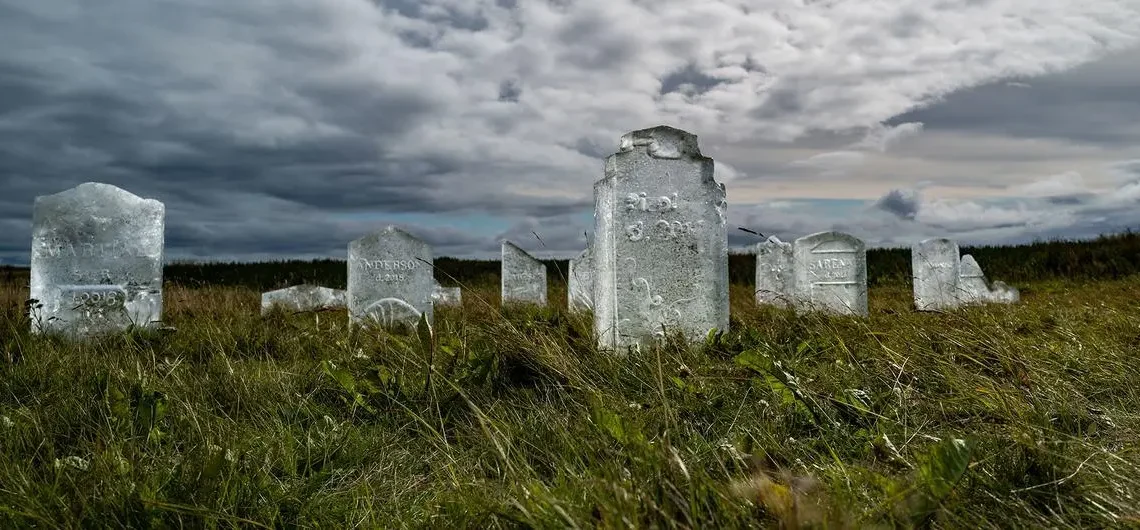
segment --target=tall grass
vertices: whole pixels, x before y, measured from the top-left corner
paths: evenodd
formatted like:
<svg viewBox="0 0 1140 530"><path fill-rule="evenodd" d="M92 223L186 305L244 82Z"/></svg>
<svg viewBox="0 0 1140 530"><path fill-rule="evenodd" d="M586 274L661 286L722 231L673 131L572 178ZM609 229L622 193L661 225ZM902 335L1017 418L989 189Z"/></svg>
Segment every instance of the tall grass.
<svg viewBox="0 0 1140 530"><path fill-rule="evenodd" d="M500 307L496 279L474 275L460 308L438 307L433 330L349 330L344 312L259 316L260 284L220 286L167 283L164 315L173 332L135 332L82 343L30 335L23 309L27 282L16 276L0 288L0 527L562 528L727 528L764 526L846 528L1096 528L1140 525L1140 362L1140 275L1075 283L1052 278L1025 284L1020 305L976 307L939 315L911 312L909 284L884 280L873 287L868 319L804 315L755 306L746 283L731 286L732 330L689 348L676 340L623 357L596 351L587 316L564 313L565 287L552 275L551 308ZM976 253L991 276L1017 280L1016 269L992 265ZM282 280L268 271L257 282Z"/></svg>

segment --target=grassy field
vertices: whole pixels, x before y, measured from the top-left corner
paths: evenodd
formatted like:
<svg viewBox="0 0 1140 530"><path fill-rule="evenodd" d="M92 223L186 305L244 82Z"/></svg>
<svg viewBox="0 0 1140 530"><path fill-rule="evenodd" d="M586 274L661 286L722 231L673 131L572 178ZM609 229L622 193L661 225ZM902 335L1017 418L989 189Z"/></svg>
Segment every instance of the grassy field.
<svg viewBox="0 0 1140 530"><path fill-rule="evenodd" d="M1023 303L930 314L912 312L909 283L890 272L889 258L872 258L871 317L864 319L802 315L754 306L746 263L733 266L732 330L693 348L671 343L623 359L595 351L585 317L564 313L565 285L552 275L551 308L499 308L497 276L472 265L440 280L467 282L463 308L439 308L433 334L349 330L344 312L259 317L259 290L312 277L268 264L217 286L193 277L193 265L168 270L165 317L174 332L125 334L83 344L30 336L23 312L27 272L7 270L0 279L0 527L557 528L913 528L1140 528L1140 283L1135 256L1106 251L1112 244L1139 247L1131 236L1096 244L976 255L991 276L1022 287Z"/></svg>

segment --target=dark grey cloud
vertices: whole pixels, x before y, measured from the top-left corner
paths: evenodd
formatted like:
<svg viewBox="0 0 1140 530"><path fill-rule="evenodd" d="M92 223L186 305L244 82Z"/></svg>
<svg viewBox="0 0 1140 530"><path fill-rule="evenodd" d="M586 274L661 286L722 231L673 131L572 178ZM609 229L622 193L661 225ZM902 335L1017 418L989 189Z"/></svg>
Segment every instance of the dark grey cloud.
<svg viewBox="0 0 1140 530"><path fill-rule="evenodd" d="M409 231L423 234L442 254L469 255L497 250L498 238L540 233L550 252L576 252L593 203L591 188L624 131L664 123L689 128L711 146L737 137L718 157L718 178L742 185L763 183L788 160L772 161L770 140L792 140L814 131L795 147L847 146L859 131L948 91L1043 68L1063 69L1135 40L1140 31L1126 23L1137 10L1093 0L1025 19L1016 9L961 1L916 8L836 10L821 2L777 13L712 0L698 3L457 1L453 0L348 0L276 4L212 0L153 2L142 0L0 2L0 245L0 260L26 260L33 197L58 192L86 181L106 182L167 203L168 255L202 257L340 255L348 241L390 222L420 219ZM1100 89L1071 89L1111 103L1121 120L1130 119L1125 92L1133 79L1101 66L1081 79ZM816 231L844 224L818 212L810 217L773 218L776 229ZM888 216L864 222L868 230L889 230ZM1130 124L1107 123L1102 129L1123 138ZM1109 36L1098 46L1075 47L1092 34ZM1060 87L1025 114L1065 95ZM925 54L954 43L954 54ZM732 242L745 242L750 235L734 232Z"/></svg>
<svg viewBox="0 0 1140 530"><path fill-rule="evenodd" d="M906 190L896 189L889 192L874 203L872 207L894 215L902 219L914 219L919 210L920 203L918 194L913 190Z"/></svg>
<svg viewBox="0 0 1140 530"><path fill-rule="evenodd" d="M708 75L699 70L695 64L690 63L662 78L660 93L665 94L673 92L682 92L688 94L701 94L716 86L724 83L724 81Z"/></svg>
<svg viewBox="0 0 1140 530"><path fill-rule="evenodd" d="M1001 81L959 91L930 106L901 114L890 119L887 123L923 122L928 130L944 130L987 133L1021 138L1047 138L1101 145L1135 144L1140 130L1140 50L1131 49L1070 70L1014 82Z"/></svg>

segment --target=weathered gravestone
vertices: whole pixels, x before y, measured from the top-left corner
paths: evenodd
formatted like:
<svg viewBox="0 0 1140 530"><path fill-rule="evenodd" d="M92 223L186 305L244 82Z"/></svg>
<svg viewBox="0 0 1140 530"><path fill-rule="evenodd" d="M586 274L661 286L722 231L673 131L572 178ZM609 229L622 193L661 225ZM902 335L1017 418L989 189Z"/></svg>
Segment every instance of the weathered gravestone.
<svg viewBox="0 0 1140 530"><path fill-rule="evenodd" d="M945 238L930 238L922 241L912 246L912 261L913 295L916 311L934 311L949 310L958 306L960 265L959 248L955 241Z"/></svg>
<svg viewBox="0 0 1140 530"><path fill-rule="evenodd" d="M793 298L794 288L793 253L793 244L780 241L777 237L771 236L765 241L757 244L756 251L755 278L755 299L758 304L763 304L789 307Z"/></svg>
<svg viewBox="0 0 1140 530"><path fill-rule="evenodd" d="M347 304L351 323L373 321L386 326L415 323L423 313L429 323L433 323L432 296L435 286L432 249L429 244L393 225L351 242L348 247L348 261Z"/></svg>
<svg viewBox="0 0 1140 530"><path fill-rule="evenodd" d="M567 292L568 310L573 311L585 311L593 308L593 276L594 268L592 247L590 245L575 258L569 260L568 267L568 288Z"/></svg>
<svg viewBox="0 0 1140 530"><path fill-rule="evenodd" d="M462 305L462 295L460 287L444 287L436 281L434 284L432 296L433 303L437 305Z"/></svg>
<svg viewBox="0 0 1140 530"><path fill-rule="evenodd" d="M544 264L514 244L508 241L503 241L501 248L501 298L503 303L529 303L543 305L547 304L547 272Z"/></svg>
<svg viewBox="0 0 1140 530"><path fill-rule="evenodd" d="M622 136L618 152L605 159L605 177L595 184L594 291L594 321L599 347L615 350L649 343L667 332L679 331L690 341L700 341L713 329L728 330L729 320L726 213L727 207L725 187L713 180L714 162L700 153L696 135L666 125L630 132Z"/></svg>
<svg viewBox="0 0 1140 530"><path fill-rule="evenodd" d="M157 200L142 198L110 184L88 182L57 194L36 197L33 209L33 236L31 253L30 298L37 301L31 307L32 332L59 332L79 337L124 329L130 326L152 326L161 320L165 205Z"/></svg>
<svg viewBox="0 0 1140 530"><path fill-rule="evenodd" d="M261 314L265 315L272 311L275 306L290 312L304 312L346 308L346 291L313 285L297 285L262 293L261 302Z"/></svg>
<svg viewBox="0 0 1140 530"><path fill-rule="evenodd" d="M793 244L795 287L795 303L799 309L827 311L842 314L865 316L868 312L867 292L866 253L864 242L854 236L838 232L821 232L797 239Z"/></svg>
<svg viewBox="0 0 1140 530"><path fill-rule="evenodd" d="M1014 288L999 281L994 282L991 288L982 270L972 255L967 254L961 257L960 273L958 295L961 304L1002 303L1014 303L1019 301L1019 292Z"/></svg>

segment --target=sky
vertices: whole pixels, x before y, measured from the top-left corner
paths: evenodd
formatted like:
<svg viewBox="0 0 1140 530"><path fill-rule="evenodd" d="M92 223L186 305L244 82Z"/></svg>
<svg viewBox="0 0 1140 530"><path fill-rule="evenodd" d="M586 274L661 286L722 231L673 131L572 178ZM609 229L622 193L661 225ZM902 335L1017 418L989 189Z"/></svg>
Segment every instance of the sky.
<svg viewBox="0 0 1140 530"><path fill-rule="evenodd" d="M33 199L91 181L108 183L166 204L166 258L181 261L344 258L348 242L393 223L432 243L437 256L496 258L504 238L541 257L570 257L583 248L593 225L593 186L624 132L668 124L697 135L702 152L716 161L716 178L727 185L729 244L739 250L763 240L738 226L787 240L823 230L843 230L877 246L907 246L926 237L953 237L963 244L1007 244L1058 238L1083 238L1140 227L1140 0L99 0L0 0L0 265L28 263Z"/></svg>

